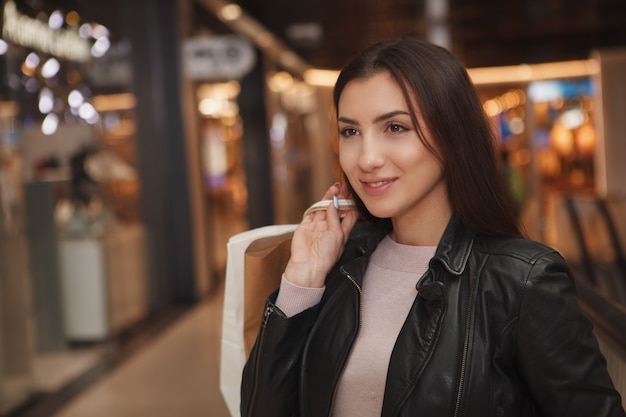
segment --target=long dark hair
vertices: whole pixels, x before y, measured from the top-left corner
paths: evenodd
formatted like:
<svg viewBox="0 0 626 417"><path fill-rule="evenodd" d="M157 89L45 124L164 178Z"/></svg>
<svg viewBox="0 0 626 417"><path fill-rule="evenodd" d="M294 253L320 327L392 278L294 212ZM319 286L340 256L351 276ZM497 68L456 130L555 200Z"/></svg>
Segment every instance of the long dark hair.
<svg viewBox="0 0 626 417"><path fill-rule="evenodd" d="M518 217L513 207L503 174L500 169L500 159L497 155L497 138L482 107L480 100L465 68L447 49L410 37L375 44L366 49L350 61L342 70L335 85L333 96L335 109L338 115L338 105L341 94L348 83L355 79L367 78L384 71L389 72L401 89L411 114L412 120L424 145L441 160L452 211L465 226L477 232L492 236L505 236L518 237L523 235ZM432 147L426 140L417 120L413 102L417 103L434 142ZM365 217L373 218L356 194L351 192Z"/></svg>

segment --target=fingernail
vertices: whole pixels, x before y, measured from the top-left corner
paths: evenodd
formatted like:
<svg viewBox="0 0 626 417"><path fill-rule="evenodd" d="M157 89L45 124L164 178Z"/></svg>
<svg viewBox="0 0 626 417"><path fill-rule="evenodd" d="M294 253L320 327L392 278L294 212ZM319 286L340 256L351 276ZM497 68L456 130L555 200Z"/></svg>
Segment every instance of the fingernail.
<svg viewBox="0 0 626 417"><path fill-rule="evenodd" d="M333 198L333 203L336 209L338 210L339 208L339 203L338 199L336 195L334 195Z"/></svg>
<svg viewBox="0 0 626 417"><path fill-rule="evenodd" d="M339 182L335 182L333 185L333 187L340 187L340 183Z"/></svg>

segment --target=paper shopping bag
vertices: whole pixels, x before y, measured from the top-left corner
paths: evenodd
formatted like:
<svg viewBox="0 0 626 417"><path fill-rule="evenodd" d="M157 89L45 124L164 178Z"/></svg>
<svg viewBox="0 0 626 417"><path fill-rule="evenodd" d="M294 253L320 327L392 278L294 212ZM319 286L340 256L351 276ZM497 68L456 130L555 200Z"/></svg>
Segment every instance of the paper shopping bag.
<svg viewBox="0 0 626 417"><path fill-rule="evenodd" d="M220 374L220 389L232 417L239 417L240 389L242 371L257 333L266 299L270 292L279 286L284 266L280 269L279 264L285 264L288 259L282 252L290 247L289 240L297 225L272 225L254 229L233 236L228 240L222 327ZM247 337L243 336L247 328Z"/></svg>
<svg viewBox="0 0 626 417"><path fill-rule="evenodd" d="M290 231L282 234L257 239L250 244L245 252L244 265L244 346L247 359L257 336L267 296L273 291L280 286L280 281L290 255L291 238L294 232Z"/></svg>

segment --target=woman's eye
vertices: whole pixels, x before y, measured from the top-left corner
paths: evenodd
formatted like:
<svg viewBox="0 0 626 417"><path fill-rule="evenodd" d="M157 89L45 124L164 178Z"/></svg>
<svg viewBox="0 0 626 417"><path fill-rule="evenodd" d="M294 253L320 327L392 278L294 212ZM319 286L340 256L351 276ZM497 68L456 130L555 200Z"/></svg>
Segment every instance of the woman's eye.
<svg viewBox="0 0 626 417"><path fill-rule="evenodd" d="M391 132L401 132L405 130L407 130L403 125L395 123L391 123L390 125L389 123L388 130Z"/></svg>
<svg viewBox="0 0 626 417"><path fill-rule="evenodd" d="M358 132L356 129L352 128L345 128L340 130L340 135L343 137L348 137L353 136L358 134Z"/></svg>

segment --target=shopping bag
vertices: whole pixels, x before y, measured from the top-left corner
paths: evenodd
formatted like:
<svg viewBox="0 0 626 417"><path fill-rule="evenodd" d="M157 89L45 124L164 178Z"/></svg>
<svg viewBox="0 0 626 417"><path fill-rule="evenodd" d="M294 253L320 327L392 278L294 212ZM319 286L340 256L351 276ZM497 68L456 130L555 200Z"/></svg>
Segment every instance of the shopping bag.
<svg viewBox="0 0 626 417"><path fill-rule="evenodd" d="M253 241L246 250L244 257L244 347L247 359L256 339L259 329L267 298L274 290L280 286L280 281L290 256L290 249L293 232L289 231L278 235L259 238Z"/></svg>
<svg viewBox="0 0 626 417"><path fill-rule="evenodd" d="M232 236L227 243L227 257L222 325L220 373L220 390L232 417L239 417L240 390L242 371L257 334L267 296L280 285L280 279L289 256L291 236L297 225L274 225L257 228Z"/></svg>

